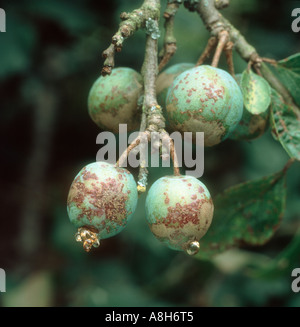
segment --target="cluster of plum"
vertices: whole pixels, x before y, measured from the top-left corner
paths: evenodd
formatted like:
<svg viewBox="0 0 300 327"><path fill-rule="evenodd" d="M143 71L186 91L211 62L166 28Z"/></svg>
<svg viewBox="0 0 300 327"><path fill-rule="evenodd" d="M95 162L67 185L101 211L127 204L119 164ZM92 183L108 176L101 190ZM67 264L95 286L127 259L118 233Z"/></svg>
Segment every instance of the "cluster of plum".
<svg viewBox="0 0 300 327"><path fill-rule="evenodd" d="M235 79L226 71L206 65L197 66L186 63L172 66L157 76L157 98L164 111L167 122L167 127L170 131L191 132L204 132L204 146L213 146L228 138L249 140L262 134L266 127L267 118L266 114L254 115L243 108L243 97L239 84L239 76ZM104 162L95 162L84 167L75 178L71 186L68 198L68 214L71 221L78 229L76 240L82 242L86 251L99 245L100 240L113 236L122 231L133 215L137 205L138 197L137 185L131 173L126 169ZM204 236L212 222L214 207L210 193L204 184L195 177L182 175L161 177L151 186L147 194L145 207L147 220L152 233L161 241L172 249L184 251L191 255L197 253L200 246L199 241ZM131 68L115 68L109 76L98 78L91 88L88 100L89 116L103 130L118 132L119 123L127 124L129 132L139 128L138 100L142 90L142 76Z"/></svg>

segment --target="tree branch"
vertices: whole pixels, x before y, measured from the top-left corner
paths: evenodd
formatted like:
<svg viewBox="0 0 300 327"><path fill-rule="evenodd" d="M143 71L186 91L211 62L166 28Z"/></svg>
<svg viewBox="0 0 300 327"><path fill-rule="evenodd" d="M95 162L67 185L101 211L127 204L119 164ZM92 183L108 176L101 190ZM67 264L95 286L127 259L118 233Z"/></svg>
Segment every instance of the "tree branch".
<svg viewBox="0 0 300 327"><path fill-rule="evenodd" d="M147 33L145 49L145 55L141 73L143 78L144 90L142 112L143 110L142 120L140 129L141 133L129 146L120 157L116 165L120 167L130 152L132 150L137 146L144 143L144 136L149 142L151 139L151 133L158 132L161 138L167 137L170 145L170 150L173 161L175 175L179 175L178 161L175 150L173 141L165 130L165 120L163 116L162 109L158 104L156 94L156 79L158 72L158 49L157 34L156 27L158 30L158 18L146 25L146 33ZM142 159L139 176L138 188L140 192L144 192L146 190L147 178L147 172ZM160 0L151 0L151 2L158 11L160 8ZM144 158L143 153L140 152L142 158ZM142 145L141 151L145 150Z"/></svg>
<svg viewBox="0 0 300 327"><path fill-rule="evenodd" d="M142 136L141 141L139 145L140 163L138 178L137 186L138 194L143 193L146 191L148 175L148 171L146 167L147 166L146 157L146 153L147 149L146 144L148 143L148 139L146 134L145 133L147 121L147 116L143 106L142 108L142 112L140 128L140 135Z"/></svg>
<svg viewBox="0 0 300 327"><path fill-rule="evenodd" d="M274 64L274 60L260 57L255 48L249 44L240 32L226 19L218 11L215 4L215 0L207 0L205 1L200 1L197 10L205 25L210 32L212 36L219 36L221 31L227 31L229 34L229 40L234 44L234 48L245 61L249 63L249 65L254 67L256 71L261 72L264 78L269 82L272 87L282 95L286 103L291 105L298 113L300 109L296 106L291 95L281 82L277 78L268 68L263 62L268 62Z"/></svg>
<svg viewBox="0 0 300 327"><path fill-rule="evenodd" d="M172 2L168 2L167 7L164 13L165 22L164 26L165 28L164 47L160 56L161 60L159 64L158 70L161 71L175 53L177 49L176 40L173 29L174 27L174 19L180 5L181 4L176 1Z"/></svg>
<svg viewBox="0 0 300 327"><path fill-rule="evenodd" d="M151 36L147 36L144 62L142 70L142 75L144 79L144 102L143 107L145 108L147 115L147 125L146 132L148 136L148 140L150 140L152 132L158 132L163 140L165 137L169 139L171 157L173 161L174 171L174 175L180 175L178 165L178 161L175 150L173 141L165 130L165 120L163 116L162 109L157 103L156 92L156 88L157 64L157 40L151 38Z"/></svg>
<svg viewBox="0 0 300 327"><path fill-rule="evenodd" d="M131 13L121 13L120 17L122 21L119 26L118 31L113 35L111 44L102 54L105 59L103 67L101 73L104 76L110 74L112 69L114 66L114 58L115 52L120 52L122 49L124 41L129 37L136 31L146 26L146 22L150 19L154 20L159 18L160 13L160 9L157 5L157 0L145 0L141 7L132 11Z"/></svg>

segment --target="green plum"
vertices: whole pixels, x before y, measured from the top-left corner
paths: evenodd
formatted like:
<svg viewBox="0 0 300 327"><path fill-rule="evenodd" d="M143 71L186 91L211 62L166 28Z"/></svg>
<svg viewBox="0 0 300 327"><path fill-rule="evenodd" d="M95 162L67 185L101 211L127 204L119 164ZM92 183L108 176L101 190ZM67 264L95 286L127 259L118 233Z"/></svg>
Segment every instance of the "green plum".
<svg viewBox="0 0 300 327"><path fill-rule="evenodd" d="M117 134L119 131L119 124L127 124L127 130L132 131L139 128L140 120L140 116L138 110L138 99L142 90L142 76L133 69L124 67L122 67L113 69L111 75L105 76L100 76L93 84L88 97L88 110L91 118L101 129L110 131Z"/></svg>
<svg viewBox="0 0 300 327"><path fill-rule="evenodd" d="M76 176L70 188L67 203L67 209L70 221L78 228L84 227L91 231L94 231L97 235L98 239L103 239L114 236L123 230L134 214L137 204L138 196L136 183L131 173L127 170L105 162L95 162L84 167Z"/></svg>
<svg viewBox="0 0 300 327"><path fill-rule="evenodd" d="M213 202L210 194L206 186L200 181L192 176L166 176L157 180L151 187L148 192L145 205L146 211L146 218L150 228L155 237L172 249L181 251L185 251L189 254L196 254L199 249L199 241L206 233L212 221L214 208Z"/></svg>
<svg viewBox="0 0 300 327"><path fill-rule="evenodd" d="M158 75L156 82L156 88L157 98L159 105L163 108L165 108L165 103L168 90L171 85L176 77L183 72L194 67L195 65L191 63L179 63L169 67Z"/></svg>
<svg viewBox="0 0 300 327"><path fill-rule="evenodd" d="M233 131L241 120L243 109L243 98L242 93L237 83L231 75L224 70L207 65L203 65L187 70L176 77L169 89L166 100L167 117L172 129L182 132L192 132L195 140L195 132L204 132L204 146L212 146L218 144L227 138Z"/></svg>

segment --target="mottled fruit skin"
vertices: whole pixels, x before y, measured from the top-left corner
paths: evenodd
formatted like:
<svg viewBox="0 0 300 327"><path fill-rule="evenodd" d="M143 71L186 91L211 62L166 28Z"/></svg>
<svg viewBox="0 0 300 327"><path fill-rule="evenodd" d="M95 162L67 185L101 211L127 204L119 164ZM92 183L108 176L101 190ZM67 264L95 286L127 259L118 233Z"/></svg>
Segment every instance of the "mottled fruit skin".
<svg viewBox="0 0 300 327"><path fill-rule="evenodd" d="M253 114L248 111L244 106L243 108L243 114L241 119L238 125L232 133L230 134L229 138L233 140L244 140L249 141L258 138L263 135L267 128L269 124L269 110L266 111L260 114ZM238 85L240 85L241 75L237 73L236 78Z"/></svg>
<svg viewBox="0 0 300 327"><path fill-rule="evenodd" d="M164 243L172 249L182 251L187 251L190 243L194 241L199 241L206 233L212 221L214 208L212 199L208 190L205 185L193 176L167 176L159 179L152 185L148 192L145 205L146 209L146 218L152 232L160 241Z"/></svg>
<svg viewBox="0 0 300 327"><path fill-rule="evenodd" d="M131 173L125 169L117 167L105 162L95 162L86 166L78 173L73 182L70 189L67 202L67 209L70 221L77 227L87 226L98 230L99 239L104 239L115 235L122 231L128 222L132 217L136 208L138 196L136 183Z"/></svg>
<svg viewBox="0 0 300 327"><path fill-rule="evenodd" d="M167 93L169 88L173 82L175 78L183 72L194 67L195 65L191 63L179 63L169 67L158 75L156 82L156 87L157 99L160 106L164 109L165 107Z"/></svg>
<svg viewBox="0 0 300 327"><path fill-rule="evenodd" d="M113 69L111 75L99 77L93 85L89 93L88 100L88 110L91 118L101 129L110 131L114 133L119 133L119 124L127 124L127 130L132 131L139 128L140 117L137 104L142 88L142 79L141 75L131 68L120 67Z"/></svg>
<svg viewBox="0 0 300 327"><path fill-rule="evenodd" d="M242 93L238 85L234 79L230 74L223 70L209 66L205 65L193 68L182 73L176 77L169 89L166 100L167 116L172 129L182 132L192 132L195 139L195 132L204 132L204 138L205 146L212 146L217 144L226 139L238 124L242 116L243 110L243 98Z"/></svg>

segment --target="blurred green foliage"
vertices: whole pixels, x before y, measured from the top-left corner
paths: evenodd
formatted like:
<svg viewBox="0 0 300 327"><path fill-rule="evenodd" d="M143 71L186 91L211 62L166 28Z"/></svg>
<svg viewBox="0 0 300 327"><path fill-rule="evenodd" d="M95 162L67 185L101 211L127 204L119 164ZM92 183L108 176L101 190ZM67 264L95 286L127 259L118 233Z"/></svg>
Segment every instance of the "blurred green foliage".
<svg viewBox="0 0 300 327"><path fill-rule="evenodd" d="M200 260L169 250L154 238L147 226L144 211L145 194L141 196L135 216L122 233L115 237L103 241L100 248L87 255L74 240L75 230L68 220L66 209L66 200L70 184L77 173L84 165L95 160L98 147L95 141L99 130L88 117L86 101L89 88L100 73L102 63L101 52L107 48L119 22L119 12L132 10L140 5L142 1L92 0L19 0L18 2L2 1L7 14L7 33L0 33L1 51L0 55L1 141L3 152L1 163L1 199L3 200L1 226L0 266L7 271L7 293L0 293L0 304L4 306L276 306L300 306L299 296L290 289L292 268L299 267L299 236L294 235L299 226L300 164L294 164L287 173L287 200L285 213L281 226L272 239L264 246L242 246L236 250L231 250L209 260ZM205 150L205 172L202 179L214 196L229 186L275 173L283 168L288 158L280 143L276 142L269 132L253 142L226 141L217 146ZM246 37L262 56L281 59L300 51L299 36L291 31L290 3L285 1L231 0L231 5L222 12ZM175 32L179 49L168 65L182 62L195 62L204 48L209 35L196 13L191 13L181 7L175 20ZM116 55L116 65L141 70L145 40L144 31L139 31L126 41L122 52ZM149 186L158 178L172 173L170 168L150 169ZM234 53L235 72L242 72L247 65ZM227 69L223 57L219 67ZM161 49L163 40L162 36L158 42ZM161 1L163 10L166 1ZM159 23L163 29L163 18Z"/></svg>

